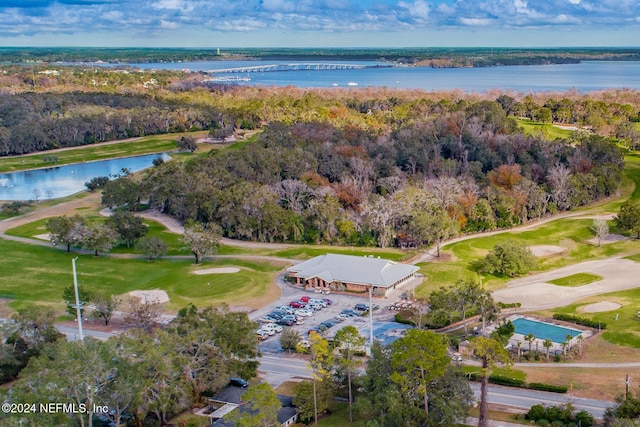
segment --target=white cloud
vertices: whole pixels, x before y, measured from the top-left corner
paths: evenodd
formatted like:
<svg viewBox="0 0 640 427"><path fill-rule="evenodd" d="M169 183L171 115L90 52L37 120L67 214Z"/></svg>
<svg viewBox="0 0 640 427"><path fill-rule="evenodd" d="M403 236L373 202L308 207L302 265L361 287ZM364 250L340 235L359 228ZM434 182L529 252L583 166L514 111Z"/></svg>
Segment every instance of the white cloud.
<svg viewBox="0 0 640 427"><path fill-rule="evenodd" d="M289 13L295 11L295 3L284 0L263 0L262 5L265 10L272 11L276 11L280 12Z"/></svg>
<svg viewBox="0 0 640 427"><path fill-rule="evenodd" d="M459 20L463 25L472 26L488 26L495 22L494 21L490 19L484 18L468 18L460 17Z"/></svg>
<svg viewBox="0 0 640 427"><path fill-rule="evenodd" d="M417 0L413 3L409 3L402 1L398 2L398 6L407 9L411 17L420 20L428 20L430 11L429 6L425 1L421 0Z"/></svg>
<svg viewBox="0 0 640 427"><path fill-rule="evenodd" d="M570 2L568 3L574 4L576 5L581 3L581 0L567 0Z"/></svg>
<svg viewBox="0 0 640 427"><path fill-rule="evenodd" d="M517 13L528 13L527 2L526 0L514 0L514 5L516 9Z"/></svg>
<svg viewBox="0 0 640 427"><path fill-rule="evenodd" d="M154 6L155 8L160 9L182 9L183 7L183 1L181 0L159 0Z"/></svg>
<svg viewBox="0 0 640 427"><path fill-rule="evenodd" d="M164 29L176 29L178 28L178 24L176 22L172 22L164 20L161 20L160 23L161 24L160 27Z"/></svg>

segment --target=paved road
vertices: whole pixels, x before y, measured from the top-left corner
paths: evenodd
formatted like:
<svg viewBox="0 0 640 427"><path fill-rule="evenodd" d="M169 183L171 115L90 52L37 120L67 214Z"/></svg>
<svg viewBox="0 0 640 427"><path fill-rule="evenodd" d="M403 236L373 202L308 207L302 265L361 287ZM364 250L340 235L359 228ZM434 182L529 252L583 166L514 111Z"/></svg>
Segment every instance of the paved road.
<svg viewBox="0 0 640 427"><path fill-rule="evenodd" d="M597 418L602 418L606 409L614 405L613 402L575 397L569 393L563 394L545 392L516 388L490 385L489 394L489 403L522 409L524 411L537 404L558 405L571 402L577 410L585 410ZM263 356L261 360L260 369L265 375L265 381L274 386L280 385L284 379L296 378L311 378L311 371L305 360L280 356ZM475 382L469 383L477 400L480 398L480 384Z"/></svg>
<svg viewBox="0 0 640 427"><path fill-rule="evenodd" d="M56 329L60 332L66 335L68 341L74 341L79 339L78 329L76 328L65 326L60 325L56 325ZM83 329L83 335L86 337L90 337L105 341L111 337L116 335L116 333L110 332L105 332Z"/></svg>

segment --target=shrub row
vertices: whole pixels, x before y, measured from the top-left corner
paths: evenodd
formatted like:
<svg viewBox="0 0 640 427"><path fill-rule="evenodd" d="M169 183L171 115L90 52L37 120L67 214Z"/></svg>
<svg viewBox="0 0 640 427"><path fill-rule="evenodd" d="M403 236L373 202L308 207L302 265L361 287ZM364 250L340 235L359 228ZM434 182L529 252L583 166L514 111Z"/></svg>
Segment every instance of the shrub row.
<svg viewBox="0 0 640 427"><path fill-rule="evenodd" d="M515 378L507 377L500 375L491 375L489 378L489 382L493 384L505 386L525 388L542 391L546 391L558 393L565 393L568 391L568 387L542 383L527 383L523 380ZM471 381L481 381L481 372L470 372L468 374Z"/></svg>
<svg viewBox="0 0 640 427"><path fill-rule="evenodd" d="M564 321L571 322L576 324L594 328L606 329L606 323L600 322L585 318L569 314L556 313L553 316L554 319Z"/></svg>
<svg viewBox="0 0 640 427"><path fill-rule="evenodd" d="M568 387L542 383L529 383L528 386L529 389L552 392L557 393L565 393L568 391Z"/></svg>

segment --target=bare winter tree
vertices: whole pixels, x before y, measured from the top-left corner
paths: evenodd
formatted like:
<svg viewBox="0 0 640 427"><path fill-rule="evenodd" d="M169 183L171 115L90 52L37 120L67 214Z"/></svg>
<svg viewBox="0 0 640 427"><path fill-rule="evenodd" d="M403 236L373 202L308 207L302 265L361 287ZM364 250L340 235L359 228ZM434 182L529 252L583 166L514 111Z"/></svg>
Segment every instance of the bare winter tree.
<svg viewBox="0 0 640 427"><path fill-rule="evenodd" d="M307 205L310 198L312 197L313 193L306 183L299 180L286 179L275 185L275 192L280 198L279 203L284 207L290 209L299 214L302 212Z"/></svg>
<svg viewBox="0 0 640 427"><path fill-rule="evenodd" d="M606 220L602 218L595 218L591 227L591 229L594 233L596 237L598 247L600 247L602 240L606 238L609 233L609 229L608 224Z"/></svg>
<svg viewBox="0 0 640 427"><path fill-rule="evenodd" d="M561 210L566 210L569 206L569 196L571 189L571 185L570 181L571 175L570 169L563 165L557 165L550 169L547 179L552 190L552 198L557 207Z"/></svg>

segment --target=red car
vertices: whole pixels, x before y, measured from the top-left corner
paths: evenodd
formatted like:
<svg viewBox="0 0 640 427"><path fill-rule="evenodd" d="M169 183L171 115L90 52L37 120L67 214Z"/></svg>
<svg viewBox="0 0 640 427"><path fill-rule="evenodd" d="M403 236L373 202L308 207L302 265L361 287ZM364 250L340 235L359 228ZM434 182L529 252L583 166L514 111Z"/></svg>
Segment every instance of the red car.
<svg viewBox="0 0 640 427"><path fill-rule="evenodd" d="M305 295L304 297L303 295L300 299L300 301L307 303L309 301L310 297Z"/></svg>
<svg viewBox="0 0 640 427"><path fill-rule="evenodd" d="M305 303L301 301L291 301L289 304L290 307L295 308L302 308L306 306L306 303Z"/></svg>

